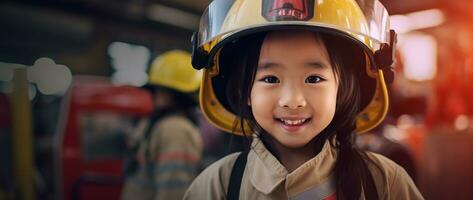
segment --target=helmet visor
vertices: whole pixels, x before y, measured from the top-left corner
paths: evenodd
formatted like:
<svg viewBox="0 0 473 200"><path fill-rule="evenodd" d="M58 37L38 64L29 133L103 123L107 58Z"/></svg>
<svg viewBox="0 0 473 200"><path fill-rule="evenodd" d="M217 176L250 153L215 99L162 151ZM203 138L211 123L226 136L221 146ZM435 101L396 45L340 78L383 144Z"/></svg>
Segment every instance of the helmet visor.
<svg viewBox="0 0 473 200"><path fill-rule="evenodd" d="M364 0L359 2L352 0L333 0L329 1L325 0L214 0L207 8L202 16L200 23L198 42L199 46L203 47L204 51L209 52L216 43L232 35L242 31L267 27L285 25L296 25L325 28L329 30L337 30L348 34L359 40L373 50L378 50L381 43L389 43L389 16L384 6L377 0Z"/></svg>

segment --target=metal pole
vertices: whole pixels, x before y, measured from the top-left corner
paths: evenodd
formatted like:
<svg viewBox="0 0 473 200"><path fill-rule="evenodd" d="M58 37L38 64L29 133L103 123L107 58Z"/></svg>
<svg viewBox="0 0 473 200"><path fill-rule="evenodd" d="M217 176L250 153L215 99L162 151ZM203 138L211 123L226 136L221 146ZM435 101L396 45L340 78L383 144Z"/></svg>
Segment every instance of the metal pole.
<svg viewBox="0 0 473 200"><path fill-rule="evenodd" d="M13 161L15 185L18 187L18 192L17 197L22 200L35 200L36 196L34 183L33 162L33 148L32 125L32 120L31 118L32 114L31 105L28 94L29 88L27 77L27 68L14 69L13 88L13 92L11 96L12 115L13 141Z"/></svg>

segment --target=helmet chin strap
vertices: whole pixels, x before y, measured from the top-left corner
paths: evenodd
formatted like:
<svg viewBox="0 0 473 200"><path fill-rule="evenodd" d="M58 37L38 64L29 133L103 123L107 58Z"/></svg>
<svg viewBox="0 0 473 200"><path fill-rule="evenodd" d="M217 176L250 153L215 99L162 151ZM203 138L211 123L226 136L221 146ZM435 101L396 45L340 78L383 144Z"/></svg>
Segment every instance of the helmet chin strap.
<svg viewBox="0 0 473 200"><path fill-rule="evenodd" d="M382 70L385 76L385 81L388 83L392 83L394 80L394 66L393 66L395 55L395 46L397 42L397 35L395 31L394 30L390 30L390 40L389 44L384 43L382 44L380 49L374 53L374 58L376 66Z"/></svg>

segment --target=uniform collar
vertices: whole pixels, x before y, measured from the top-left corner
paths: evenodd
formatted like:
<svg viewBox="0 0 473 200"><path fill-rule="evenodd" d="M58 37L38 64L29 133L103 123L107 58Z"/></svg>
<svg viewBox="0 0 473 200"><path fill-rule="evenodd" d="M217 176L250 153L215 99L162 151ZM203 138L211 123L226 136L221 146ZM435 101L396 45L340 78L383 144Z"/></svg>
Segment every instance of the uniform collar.
<svg viewBox="0 0 473 200"><path fill-rule="evenodd" d="M297 195L321 184L329 178L333 170L336 159L336 153L335 149L331 147L330 142L326 141L320 153L316 156L306 162L289 174L285 167L268 151L262 141L255 137L252 143L252 150L248 156L248 171L252 185L259 191L267 195L273 191L281 184L284 183L284 187L289 198Z"/></svg>

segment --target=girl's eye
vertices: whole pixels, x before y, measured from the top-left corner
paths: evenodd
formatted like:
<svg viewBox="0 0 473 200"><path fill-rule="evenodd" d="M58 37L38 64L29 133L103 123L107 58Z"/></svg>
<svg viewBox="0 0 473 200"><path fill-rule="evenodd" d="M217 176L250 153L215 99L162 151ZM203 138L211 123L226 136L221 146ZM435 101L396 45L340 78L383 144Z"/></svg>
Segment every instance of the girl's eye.
<svg viewBox="0 0 473 200"><path fill-rule="evenodd" d="M278 83L280 82L278 78L274 76L268 76L263 78L260 80L266 83Z"/></svg>
<svg viewBox="0 0 473 200"><path fill-rule="evenodd" d="M308 77L307 77L305 81L307 83L312 83L310 84L321 82L323 79L322 78L318 76L313 75Z"/></svg>

